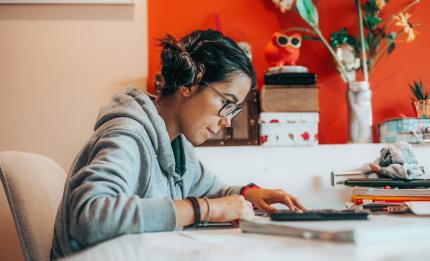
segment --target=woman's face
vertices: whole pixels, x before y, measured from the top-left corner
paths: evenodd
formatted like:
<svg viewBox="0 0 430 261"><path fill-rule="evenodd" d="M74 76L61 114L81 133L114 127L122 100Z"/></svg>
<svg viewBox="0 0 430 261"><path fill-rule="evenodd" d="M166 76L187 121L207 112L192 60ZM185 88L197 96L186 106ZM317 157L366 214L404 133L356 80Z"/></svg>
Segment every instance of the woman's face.
<svg viewBox="0 0 430 261"><path fill-rule="evenodd" d="M199 145L217 133L222 128L231 126L231 117L220 117L218 113L225 103L227 99L238 105L242 103L250 90L251 80L247 75L241 73L232 77L230 81L226 82L211 83L210 86L202 86L203 90L196 91L188 97L184 97L183 102L178 112L178 125L181 133L194 145ZM217 92L220 92L225 98L224 98Z"/></svg>

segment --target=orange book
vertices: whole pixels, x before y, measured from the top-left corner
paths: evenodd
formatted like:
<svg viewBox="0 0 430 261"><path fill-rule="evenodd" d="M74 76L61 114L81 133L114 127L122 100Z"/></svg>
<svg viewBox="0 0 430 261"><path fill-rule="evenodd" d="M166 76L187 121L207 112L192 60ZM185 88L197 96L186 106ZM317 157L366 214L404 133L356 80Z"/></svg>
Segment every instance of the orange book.
<svg viewBox="0 0 430 261"><path fill-rule="evenodd" d="M376 201L395 202L419 201L430 201L430 196L382 196L362 195L353 195L351 198L353 202L358 201L369 200Z"/></svg>

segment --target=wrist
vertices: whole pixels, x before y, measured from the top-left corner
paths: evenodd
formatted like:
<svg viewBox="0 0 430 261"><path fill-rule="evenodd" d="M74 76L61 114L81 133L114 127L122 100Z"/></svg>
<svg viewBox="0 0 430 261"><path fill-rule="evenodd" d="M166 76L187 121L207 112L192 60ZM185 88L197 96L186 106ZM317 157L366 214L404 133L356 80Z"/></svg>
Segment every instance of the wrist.
<svg viewBox="0 0 430 261"><path fill-rule="evenodd" d="M240 193L246 200L251 201L249 196L250 194L251 193L248 193L256 190L261 189L260 187L252 183L251 183L246 186L242 188Z"/></svg>
<svg viewBox="0 0 430 261"><path fill-rule="evenodd" d="M218 199L208 199L208 201L210 205L210 216L209 221L212 222L222 222L224 214L225 209L224 209L222 204L220 204L220 200Z"/></svg>
<svg viewBox="0 0 430 261"><path fill-rule="evenodd" d="M246 189L243 194L243 196L245 199L246 200L252 202L251 198L252 199L253 197L252 196L255 191L259 190L259 188L248 188L250 189Z"/></svg>
<svg viewBox="0 0 430 261"><path fill-rule="evenodd" d="M206 224L211 221L211 218L213 214L212 212L213 212L211 203L210 203L208 198L204 197L199 199L199 202L201 206L201 220L202 224Z"/></svg>

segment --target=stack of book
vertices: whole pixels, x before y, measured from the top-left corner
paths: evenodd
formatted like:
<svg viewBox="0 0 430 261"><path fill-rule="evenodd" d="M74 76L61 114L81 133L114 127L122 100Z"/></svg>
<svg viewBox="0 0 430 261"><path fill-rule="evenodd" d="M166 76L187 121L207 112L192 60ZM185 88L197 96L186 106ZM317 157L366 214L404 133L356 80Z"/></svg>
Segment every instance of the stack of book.
<svg viewBox="0 0 430 261"><path fill-rule="evenodd" d="M319 106L318 95L319 87L317 84L317 78L315 73L301 72L276 72L271 71L266 73L264 77L264 85L261 91L260 100L261 113L260 114L260 145L265 146L286 146L309 145L318 145L318 139Z"/></svg>
<svg viewBox="0 0 430 261"><path fill-rule="evenodd" d="M384 210L384 205L380 203L400 203L421 201L425 201L430 202L430 188L414 188L408 189L385 187L387 188L373 187L354 187L352 193L351 201L357 205L368 205L367 207L371 210L372 205L379 210ZM386 204L388 208L388 206L397 204ZM373 203L378 203L378 204L371 204Z"/></svg>
<svg viewBox="0 0 430 261"><path fill-rule="evenodd" d="M373 211L389 211L393 209L395 210L392 212L400 212L407 211L408 206L410 203L421 202L430 202L430 179L403 180L399 179L379 178L373 178L365 177L357 173L332 173L332 185L337 185L342 184L353 187L352 191L351 202L351 207L360 207Z"/></svg>

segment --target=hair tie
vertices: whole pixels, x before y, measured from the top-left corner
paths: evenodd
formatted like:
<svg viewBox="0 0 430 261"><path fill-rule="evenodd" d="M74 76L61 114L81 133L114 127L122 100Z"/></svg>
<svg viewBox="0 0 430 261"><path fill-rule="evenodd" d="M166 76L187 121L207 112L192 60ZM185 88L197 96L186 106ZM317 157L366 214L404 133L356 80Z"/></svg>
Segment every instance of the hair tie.
<svg viewBox="0 0 430 261"><path fill-rule="evenodd" d="M196 67L197 70L196 75L194 82L194 84L200 83L203 79L203 77L205 72L205 68L204 64L198 64Z"/></svg>
<svg viewBox="0 0 430 261"><path fill-rule="evenodd" d="M192 62L191 56L187 51L184 51L180 52L179 56L182 58L185 58L183 57L190 59Z"/></svg>

